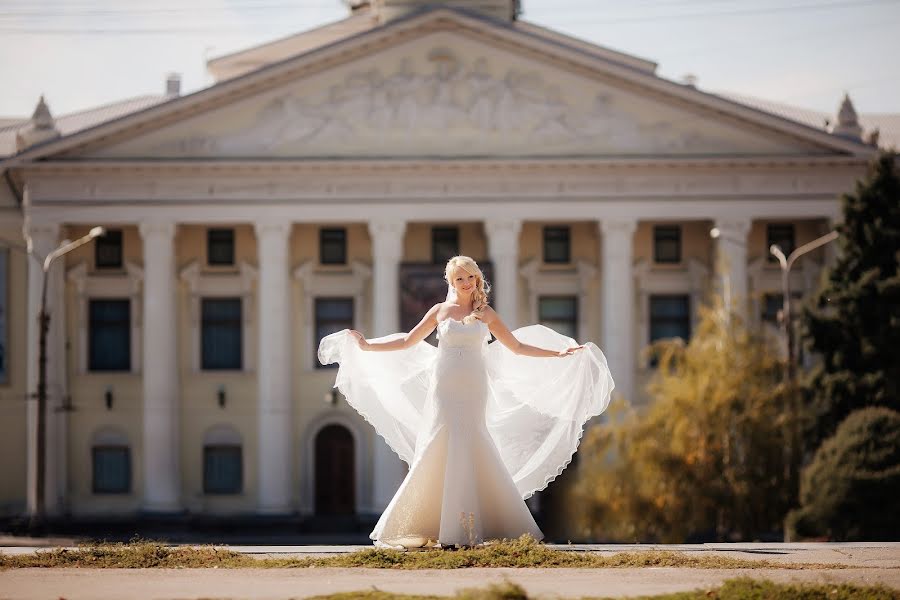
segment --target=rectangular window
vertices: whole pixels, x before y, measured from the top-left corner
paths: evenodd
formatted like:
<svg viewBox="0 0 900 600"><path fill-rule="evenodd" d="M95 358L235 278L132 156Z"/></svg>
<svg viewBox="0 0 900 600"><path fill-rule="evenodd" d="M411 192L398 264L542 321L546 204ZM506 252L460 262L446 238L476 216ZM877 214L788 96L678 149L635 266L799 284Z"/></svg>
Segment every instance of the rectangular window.
<svg viewBox="0 0 900 600"><path fill-rule="evenodd" d="M315 298L315 329L316 333L313 343L313 356L317 356L319 341L327 335L346 329L352 329L354 308L352 298ZM336 368L338 364L322 365L316 357L315 362L316 368Z"/></svg>
<svg viewBox="0 0 900 600"><path fill-rule="evenodd" d="M654 262L666 264L681 263L681 226L654 226Z"/></svg>
<svg viewBox="0 0 900 600"><path fill-rule="evenodd" d="M573 296L544 296L539 298L539 313L538 318L540 323L564 335L577 340L577 324L578 320L577 307L577 298Z"/></svg>
<svg viewBox="0 0 900 600"><path fill-rule="evenodd" d="M662 339L679 337L686 341L690 338L690 306L689 295L652 295L650 299L650 342Z"/></svg>
<svg viewBox="0 0 900 600"><path fill-rule="evenodd" d="M459 254L459 231L457 227L432 227L432 262L435 264L444 264L451 258Z"/></svg>
<svg viewBox="0 0 900 600"><path fill-rule="evenodd" d="M211 228L207 230L207 256L208 264L212 266L231 266L235 264L235 234L234 229Z"/></svg>
<svg viewBox="0 0 900 600"><path fill-rule="evenodd" d="M777 258L771 254L769 249L773 244L778 246L787 258L795 248L795 229L793 224L767 224L767 243L765 252L769 260L777 262Z"/></svg>
<svg viewBox="0 0 900 600"><path fill-rule="evenodd" d="M127 371L131 369L130 352L131 343L130 304L129 299L91 299L89 303L89 318L88 367L90 371Z"/></svg>
<svg viewBox="0 0 900 600"><path fill-rule="evenodd" d="M544 263L570 263L570 228L567 226L545 226L543 229L543 259Z"/></svg>
<svg viewBox="0 0 900 600"><path fill-rule="evenodd" d="M92 489L94 494L126 494L130 492L131 477L130 460L130 452L128 446L95 446L92 450Z"/></svg>
<svg viewBox="0 0 900 600"><path fill-rule="evenodd" d="M320 264L347 264L347 237L345 228L322 228L319 232Z"/></svg>
<svg viewBox="0 0 900 600"><path fill-rule="evenodd" d="M203 485L205 494L239 494L242 490L242 447L237 445L217 445L213 446L204 446L203 467Z"/></svg>
<svg viewBox="0 0 900 600"><path fill-rule="evenodd" d="M778 314L783 308L783 294L777 294L771 293L764 295L764 301L763 312L761 316L763 321L775 324L779 324Z"/></svg>
<svg viewBox="0 0 900 600"><path fill-rule="evenodd" d="M202 298L201 303L202 322L201 361L201 368L205 370L238 370L242 368L242 302L240 298Z"/></svg>
<svg viewBox="0 0 900 600"><path fill-rule="evenodd" d="M123 268L123 240L122 231L117 229L111 230L106 230L105 233L94 240L95 258L95 268L99 269L112 268Z"/></svg>

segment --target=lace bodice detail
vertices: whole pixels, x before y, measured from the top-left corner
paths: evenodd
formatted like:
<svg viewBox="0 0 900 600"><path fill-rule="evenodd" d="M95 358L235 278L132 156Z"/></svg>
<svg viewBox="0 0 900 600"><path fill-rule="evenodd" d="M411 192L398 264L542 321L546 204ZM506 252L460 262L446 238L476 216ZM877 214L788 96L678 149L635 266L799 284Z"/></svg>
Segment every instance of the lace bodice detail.
<svg viewBox="0 0 900 600"><path fill-rule="evenodd" d="M449 351L473 350L479 353L483 352L490 337L488 326L480 320L467 324L455 319L444 319L437 324L437 335L439 342L438 348L439 353Z"/></svg>

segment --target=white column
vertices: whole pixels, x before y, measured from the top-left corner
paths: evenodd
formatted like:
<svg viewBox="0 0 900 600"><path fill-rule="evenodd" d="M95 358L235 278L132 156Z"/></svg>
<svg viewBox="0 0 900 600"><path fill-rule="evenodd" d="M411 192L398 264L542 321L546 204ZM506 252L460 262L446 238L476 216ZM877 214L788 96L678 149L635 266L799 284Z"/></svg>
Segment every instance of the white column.
<svg viewBox="0 0 900 600"><path fill-rule="evenodd" d="M485 228L488 244L488 253L494 268L492 286L497 294L491 293L493 300L492 305L510 331L518 327L518 268L519 238L522 222L517 219L494 219L485 222Z"/></svg>
<svg viewBox="0 0 900 600"><path fill-rule="evenodd" d="M611 219L601 221L602 242L601 246L602 272L601 278L602 292L602 349L607 359L615 384L615 391L630 402L634 400L634 386L636 363L636 355L634 334L635 304L633 261L633 235L637 222L632 219Z"/></svg>
<svg viewBox="0 0 900 600"><path fill-rule="evenodd" d="M259 333L258 346L258 426L259 430L258 467L259 486L258 509L259 514L287 514L291 512L292 468L292 432L290 313L289 287L288 283L290 222L273 222L257 222L255 226L258 250L259 271L258 282Z"/></svg>
<svg viewBox="0 0 900 600"><path fill-rule="evenodd" d="M177 354L177 338L176 281L174 247L175 224L171 222L143 222L139 227L143 242L144 271L143 294L143 444L141 453L143 458L143 510L150 513L178 513L182 508L180 472L179 389Z"/></svg>
<svg viewBox="0 0 900 600"><path fill-rule="evenodd" d="M373 338L400 331L399 276L399 265L403 252L403 239L406 223L399 220L369 222L369 233L372 241L373 261L373 286L372 290L373 304ZM390 449L381 437L376 435L374 445L374 477L372 510L380 512L385 509L405 476L406 467L402 460Z"/></svg>
<svg viewBox="0 0 900 600"><path fill-rule="evenodd" d="M39 318L43 280L42 262L45 257L58 247L59 226L55 224L44 224L26 223L26 233L32 240L34 256L28 258L27 353L26 375L27 379L26 427L27 450L26 455L27 511L32 514L36 511L37 499L35 485L37 477L37 418L38 414L37 397L39 346ZM62 310L52 289L52 279L59 276L61 267L57 265L50 272L48 282L47 309L51 319L51 327L47 339L47 401L44 414L45 432L44 505L48 515L54 513L57 476L55 471L57 452L55 430L55 407L59 401L54 378L57 364L62 358L62 347L55 347L52 331L54 320Z"/></svg>
<svg viewBox="0 0 900 600"><path fill-rule="evenodd" d="M723 287L725 301L730 302L735 312L745 318L747 314L748 298L747 239L751 225L751 221L746 219L725 219L717 220L715 226L720 231L717 240L717 262L716 267L720 282Z"/></svg>

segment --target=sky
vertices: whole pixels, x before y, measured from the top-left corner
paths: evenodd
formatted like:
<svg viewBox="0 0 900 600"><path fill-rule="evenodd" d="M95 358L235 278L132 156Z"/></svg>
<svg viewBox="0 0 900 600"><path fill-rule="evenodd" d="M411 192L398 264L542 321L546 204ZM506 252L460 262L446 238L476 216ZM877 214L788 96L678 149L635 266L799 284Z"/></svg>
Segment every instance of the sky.
<svg viewBox="0 0 900 600"><path fill-rule="evenodd" d="M900 53L900 0L689 0L521 0L525 20L658 63L657 75L680 82L687 73L696 76L699 90L745 94L835 114L845 91L849 93L859 113L900 112L900 70L895 59ZM339 0L0 0L0 80L5 81L0 98L0 117L29 116L42 93L54 114L64 114L140 95L162 93L168 72L181 73L183 94L211 85L205 60L344 18L349 9Z"/></svg>

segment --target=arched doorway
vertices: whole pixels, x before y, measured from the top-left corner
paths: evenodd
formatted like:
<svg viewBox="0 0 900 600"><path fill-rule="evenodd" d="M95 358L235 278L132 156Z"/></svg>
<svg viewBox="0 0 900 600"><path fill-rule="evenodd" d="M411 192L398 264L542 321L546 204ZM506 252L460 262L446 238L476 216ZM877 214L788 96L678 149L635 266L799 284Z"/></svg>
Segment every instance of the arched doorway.
<svg viewBox="0 0 900 600"><path fill-rule="evenodd" d="M355 515L355 483L354 440L350 431L342 425L332 424L324 427L316 434L315 445L315 514L320 515Z"/></svg>

